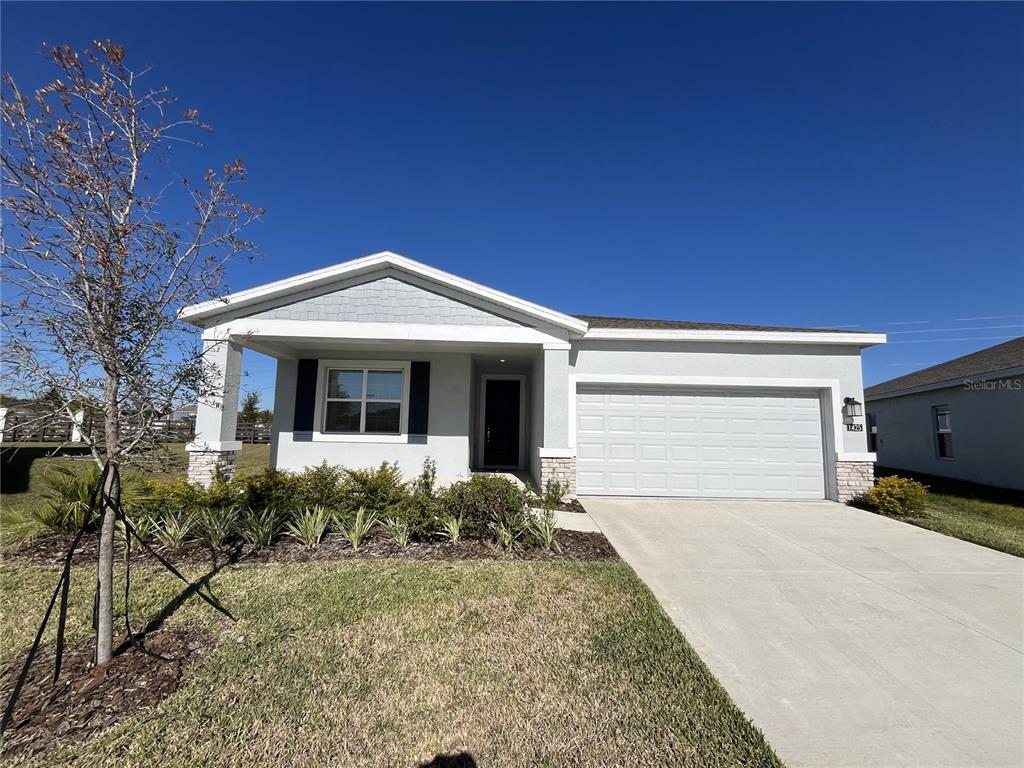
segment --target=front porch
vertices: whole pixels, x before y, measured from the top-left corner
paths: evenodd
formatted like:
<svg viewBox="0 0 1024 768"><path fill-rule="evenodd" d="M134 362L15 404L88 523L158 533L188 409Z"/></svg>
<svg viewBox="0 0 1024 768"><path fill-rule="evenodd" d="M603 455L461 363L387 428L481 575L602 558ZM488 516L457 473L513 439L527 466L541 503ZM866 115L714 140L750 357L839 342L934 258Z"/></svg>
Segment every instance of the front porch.
<svg viewBox="0 0 1024 768"><path fill-rule="evenodd" d="M201 398L197 410L195 441L189 445L189 479L208 485L218 473L231 475L239 445L234 439L243 355L246 348L274 354L277 364L271 444L271 466L295 472L324 462L356 469L396 461L407 476L416 475L427 457L436 461L439 482L448 482L476 472L503 472L513 474L541 489L548 480L557 480L575 490L575 461L568 443L568 345L561 342L535 345L440 342L404 343L394 340L330 342L312 339L271 341L248 334L207 340L206 357L216 370L218 387L211 395Z"/></svg>

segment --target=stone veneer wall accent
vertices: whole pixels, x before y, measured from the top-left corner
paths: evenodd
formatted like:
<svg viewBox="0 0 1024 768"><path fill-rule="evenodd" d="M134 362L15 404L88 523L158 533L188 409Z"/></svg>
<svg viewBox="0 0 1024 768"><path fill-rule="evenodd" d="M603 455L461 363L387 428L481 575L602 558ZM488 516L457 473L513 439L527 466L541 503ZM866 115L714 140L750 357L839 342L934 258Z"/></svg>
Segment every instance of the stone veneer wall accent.
<svg viewBox="0 0 1024 768"><path fill-rule="evenodd" d="M837 461L836 466L838 501L842 503L848 502L864 493L874 485L874 463L858 461Z"/></svg>
<svg viewBox="0 0 1024 768"><path fill-rule="evenodd" d="M569 487L568 498L576 498L576 458L548 458L542 457L540 461L541 479L541 492L549 480L555 480Z"/></svg>
<svg viewBox="0 0 1024 768"><path fill-rule="evenodd" d="M217 476L218 472L225 477L230 477L235 473L237 452L233 451L189 451L187 477L190 482L195 482L207 487L212 483Z"/></svg>

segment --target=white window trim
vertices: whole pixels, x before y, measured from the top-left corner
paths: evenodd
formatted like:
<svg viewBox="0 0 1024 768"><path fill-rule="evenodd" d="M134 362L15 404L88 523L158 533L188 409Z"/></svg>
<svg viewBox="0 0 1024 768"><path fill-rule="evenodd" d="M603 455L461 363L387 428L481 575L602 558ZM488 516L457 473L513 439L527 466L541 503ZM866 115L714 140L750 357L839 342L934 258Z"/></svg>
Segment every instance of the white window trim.
<svg viewBox="0 0 1024 768"><path fill-rule="evenodd" d="M932 407L932 424L934 439L935 452L936 458L940 461L955 461L955 447L954 454L949 456L943 456L940 449L941 435L946 434L953 435L952 420L952 410L950 406L945 404ZM939 415L944 413L948 417L949 427L944 430L939 427Z"/></svg>
<svg viewBox="0 0 1024 768"><path fill-rule="evenodd" d="M320 360L318 366L314 420L313 440L327 442L401 443L408 442L408 425L411 361L379 360L357 360L338 359L334 360ZM400 420L400 430L399 434L377 433L346 433L324 432L323 427L326 409L327 369L366 369L384 371L401 371L403 375Z"/></svg>

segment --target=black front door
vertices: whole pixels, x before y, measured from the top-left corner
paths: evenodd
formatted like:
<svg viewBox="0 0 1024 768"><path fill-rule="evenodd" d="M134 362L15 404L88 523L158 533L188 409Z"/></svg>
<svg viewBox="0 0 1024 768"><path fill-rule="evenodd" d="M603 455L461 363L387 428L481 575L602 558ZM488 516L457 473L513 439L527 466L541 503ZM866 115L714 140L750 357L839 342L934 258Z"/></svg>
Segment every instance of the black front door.
<svg viewBox="0 0 1024 768"><path fill-rule="evenodd" d="M513 379L487 379L485 384L484 443L484 465L488 467L518 467L519 463L520 391L521 381Z"/></svg>

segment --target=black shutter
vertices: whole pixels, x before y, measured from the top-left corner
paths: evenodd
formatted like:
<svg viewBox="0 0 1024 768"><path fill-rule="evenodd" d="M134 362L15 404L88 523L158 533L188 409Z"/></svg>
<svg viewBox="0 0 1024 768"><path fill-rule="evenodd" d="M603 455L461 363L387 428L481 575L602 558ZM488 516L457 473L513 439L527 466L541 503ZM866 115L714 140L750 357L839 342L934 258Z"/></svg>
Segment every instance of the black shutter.
<svg viewBox="0 0 1024 768"><path fill-rule="evenodd" d="M293 430L297 432L309 432L313 431L318 367L318 359L299 359L298 364L296 386Z"/></svg>
<svg viewBox="0 0 1024 768"><path fill-rule="evenodd" d="M429 394L430 380L430 362L411 362L409 418L408 428L410 435L428 435Z"/></svg>

